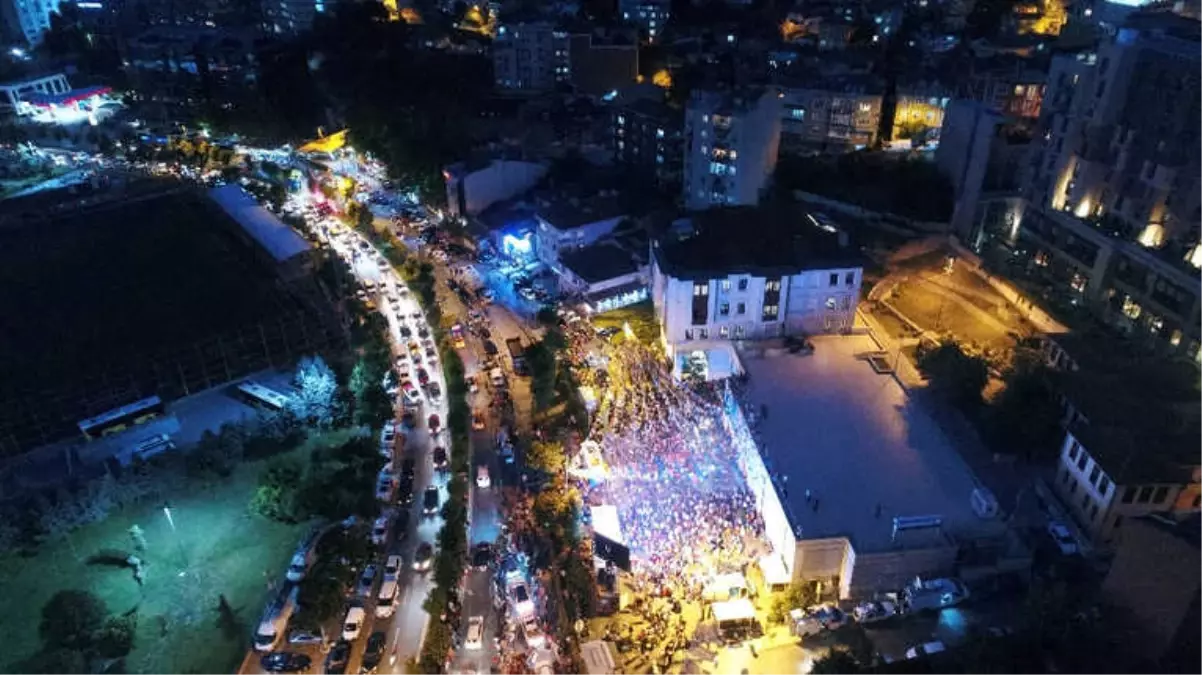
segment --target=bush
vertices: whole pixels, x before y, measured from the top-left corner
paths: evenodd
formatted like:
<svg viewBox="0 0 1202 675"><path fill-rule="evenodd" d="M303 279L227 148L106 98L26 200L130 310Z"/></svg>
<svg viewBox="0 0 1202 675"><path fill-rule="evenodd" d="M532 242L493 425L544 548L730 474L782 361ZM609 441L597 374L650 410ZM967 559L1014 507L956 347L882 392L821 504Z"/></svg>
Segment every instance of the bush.
<svg viewBox="0 0 1202 675"><path fill-rule="evenodd" d="M108 610L103 601L91 592L71 589L57 592L42 608L39 632L46 649L66 649L84 651L90 649L94 645L97 632L103 626L108 614Z"/></svg>

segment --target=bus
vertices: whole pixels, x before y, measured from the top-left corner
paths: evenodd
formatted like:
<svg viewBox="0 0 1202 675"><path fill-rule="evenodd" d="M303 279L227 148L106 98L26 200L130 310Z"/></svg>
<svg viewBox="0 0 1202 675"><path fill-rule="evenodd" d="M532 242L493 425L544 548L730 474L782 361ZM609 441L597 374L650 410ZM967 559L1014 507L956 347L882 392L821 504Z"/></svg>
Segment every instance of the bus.
<svg viewBox="0 0 1202 675"><path fill-rule="evenodd" d="M137 443L132 450L132 457L138 460L146 461L163 452L174 449L176 447L174 443L167 434L156 434Z"/></svg>
<svg viewBox="0 0 1202 675"><path fill-rule="evenodd" d="M236 389L243 399L252 405L265 407L272 410L278 411L283 409L288 405L290 398L286 395L262 385L254 381L249 380L238 384Z"/></svg>
<svg viewBox="0 0 1202 675"><path fill-rule="evenodd" d="M151 396L80 421L77 425L81 432L88 441L113 434L120 433L130 427L142 424L160 416L165 410L165 406L162 400L157 396Z"/></svg>

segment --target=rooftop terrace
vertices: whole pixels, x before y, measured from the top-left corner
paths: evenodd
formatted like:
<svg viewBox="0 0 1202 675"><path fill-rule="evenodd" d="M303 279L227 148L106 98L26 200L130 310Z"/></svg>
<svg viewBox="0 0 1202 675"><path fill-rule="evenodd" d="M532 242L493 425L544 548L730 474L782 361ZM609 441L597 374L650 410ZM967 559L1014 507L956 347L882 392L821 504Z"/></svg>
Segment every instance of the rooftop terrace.
<svg viewBox="0 0 1202 675"><path fill-rule="evenodd" d="M748 397L752 411L766 406L767 416L758 424L769 470L788 480L782 499L795 527L800 526L804 539L847 536L858 553L892 549L892 518L941 515L944 531L950 534L978 532L987 526L972 511L970 499L976 484L970 470L934 421L890 376L876 374L869 364L854 355L878 349L867 335L815 337L813 356L741 357L751 382ZM804 499L808 488L817 499L818 509Z"/></svg>

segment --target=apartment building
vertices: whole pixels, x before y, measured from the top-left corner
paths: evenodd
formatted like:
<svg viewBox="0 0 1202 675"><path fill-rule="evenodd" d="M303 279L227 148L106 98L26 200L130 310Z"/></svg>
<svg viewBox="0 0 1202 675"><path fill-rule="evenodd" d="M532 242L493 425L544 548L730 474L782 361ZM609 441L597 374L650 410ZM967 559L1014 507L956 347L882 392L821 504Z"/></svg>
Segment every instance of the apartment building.
<svg viewBox="0 0 1202 675"><path fill-rule="evenodd" d="M683 146L682 129L683 115L681 111L662 102L646 99L639 99L618 107L612 111L613 129L611 144L614 159L617 163L652 181L662 190L678 189L680 184Z"/></svg>
<svg viewBox="0 0 1202 675"><path fill-rule="evenodd" d="M557 29L556 24L550 21L520 21L516 22L504 22L497 28L497 34L492 46L492 56L495 86L503 91L526 92L551 91L557 84L569 82L572 74L571 67L569 37L567 33Z"/></svg>
<svg viewBox="0 0 1202 675"><path fill-rule="evenodd" d="M670 17L670 3L666 0L619 0L618 7L623 21L636 25L639 29L641 39L650 45L658 42Z"/></svg>
<svg viewBox="0 0 1202 675"><path fill-rule="evenodd" d="M862 279L862 264L858 252L850 246L847 237L801 211L743 207L714 209L698 213L673 225L674 233L651 244L651 295L669 354L712 340L749 340L842 330L852 325Z"/></svg>
<svg viewBox="0 0 1202 675"><path fill-rule="evenodd" d="M1198 454L1198 440L1202 432L1199 421L1202 402L1196 388L1196 374L1182 372L1178 365L1164 358L1151 357L1100 329L1089 333L1061 335L1045 343L1047 362L1060 371L1057 384L1066 406L1064 420L1066 428L1053 487L1082 533L1101 549L1112 549L1121 537L1125 520L1153 513L1186 513L1198 510L1202 499L1202 462Z"/></svg>
<svg viewBox="0 0 1202 675"><path fill-rule="evenodd" d="M805 154L827 152L840 153L871 146L876 140L880 122L883 86L874 76L838 77L806 84L781 83L781 151L790 154Z"/></svg>
<svg viewBox="0 0 1202 675"><path fill-rule="evenodd" d="M602 190L595 194L584 196L571 192L564 192L536 198L534 207L537 230L535 237L537 257L558 274L564 273L559 259L561 254L591 246L612 233L627 214L615 190Z"/></svg>
<svg viewBox="0 0 1202 675"><path fill-rule="evenodd" d="M1003 237L1012 251L1014 273L1039 287L1039 292L1059 303L1090 307L1106 320L1161 350L1199 357L1202 250L1198 247L1202 210L1202 151L1199 23L1170 13L1136 13L1111 37L1095 47L1053 58L1024 188L1025 210Z"/></svg>
<svg viewBox="0 0 1202 675"><path fill-rule="evenodd" d="M935 153L936 164L950 180L955 201L950 227L961 241L974 248L979 247L986 229L1012 226L1022 214L1021 177L1031 146L1031 126L1022 119L1004 114L992 105L971 100L960 99L952 102L947 109L942 128L940 143Z"/></svg>
<svg viewBox="0 0 1202 675"><path fill-rule="evenodd" d="M781 98L776 91L759 87L729 91L695 91L689 101L685 112L683 179L683 198L687 209L697 210L723 205L755 205L769 185L776 163L779 149L781 122L780 116Z"/></svg>

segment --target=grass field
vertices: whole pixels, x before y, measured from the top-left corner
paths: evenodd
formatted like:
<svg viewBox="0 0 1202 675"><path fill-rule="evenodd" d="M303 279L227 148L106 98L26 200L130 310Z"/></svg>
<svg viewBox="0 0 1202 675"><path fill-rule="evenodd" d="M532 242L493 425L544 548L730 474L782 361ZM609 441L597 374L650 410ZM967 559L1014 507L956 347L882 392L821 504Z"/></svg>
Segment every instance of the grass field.
<svg viewBox="0 0 1202 675"><path fill-rule="evenodd" d="M265 462L246 462L227 479L190 487L170 500L173 529L161 504L150 503L74 532L67 538L46 544L32 557L9 555L0 559L0 632L6 637L4 672L19 672L14 664L36 652L40 645L37 630L41 607L59 589L91 590L104 600L113 614L137 612L136 645L127 660L128 673L229 673L239 665L268 596L269 584L281 583L287 563L307 526L278 524L250 514L247 507ZM103 549L133 551L128 529L135 523L144 530L148 561L145 584L139 588L130 570L86 564L87 558ZM345 441L346 431L313 438L293 453L304 457L314 448ZM221 595L232 609L232 620L225 619L219 609Z"/></svg>
<svg viewBox="0 0 1202 675"><path fill-rule="evenodd" d="M615 328L622 329L627 322L639 341L648 345L658 343L660 336L660 329L656 318L653 304L650 300L592 316L592 324L598 328ZM620 340L624 338L620 333L614 340Z"/></svg>

